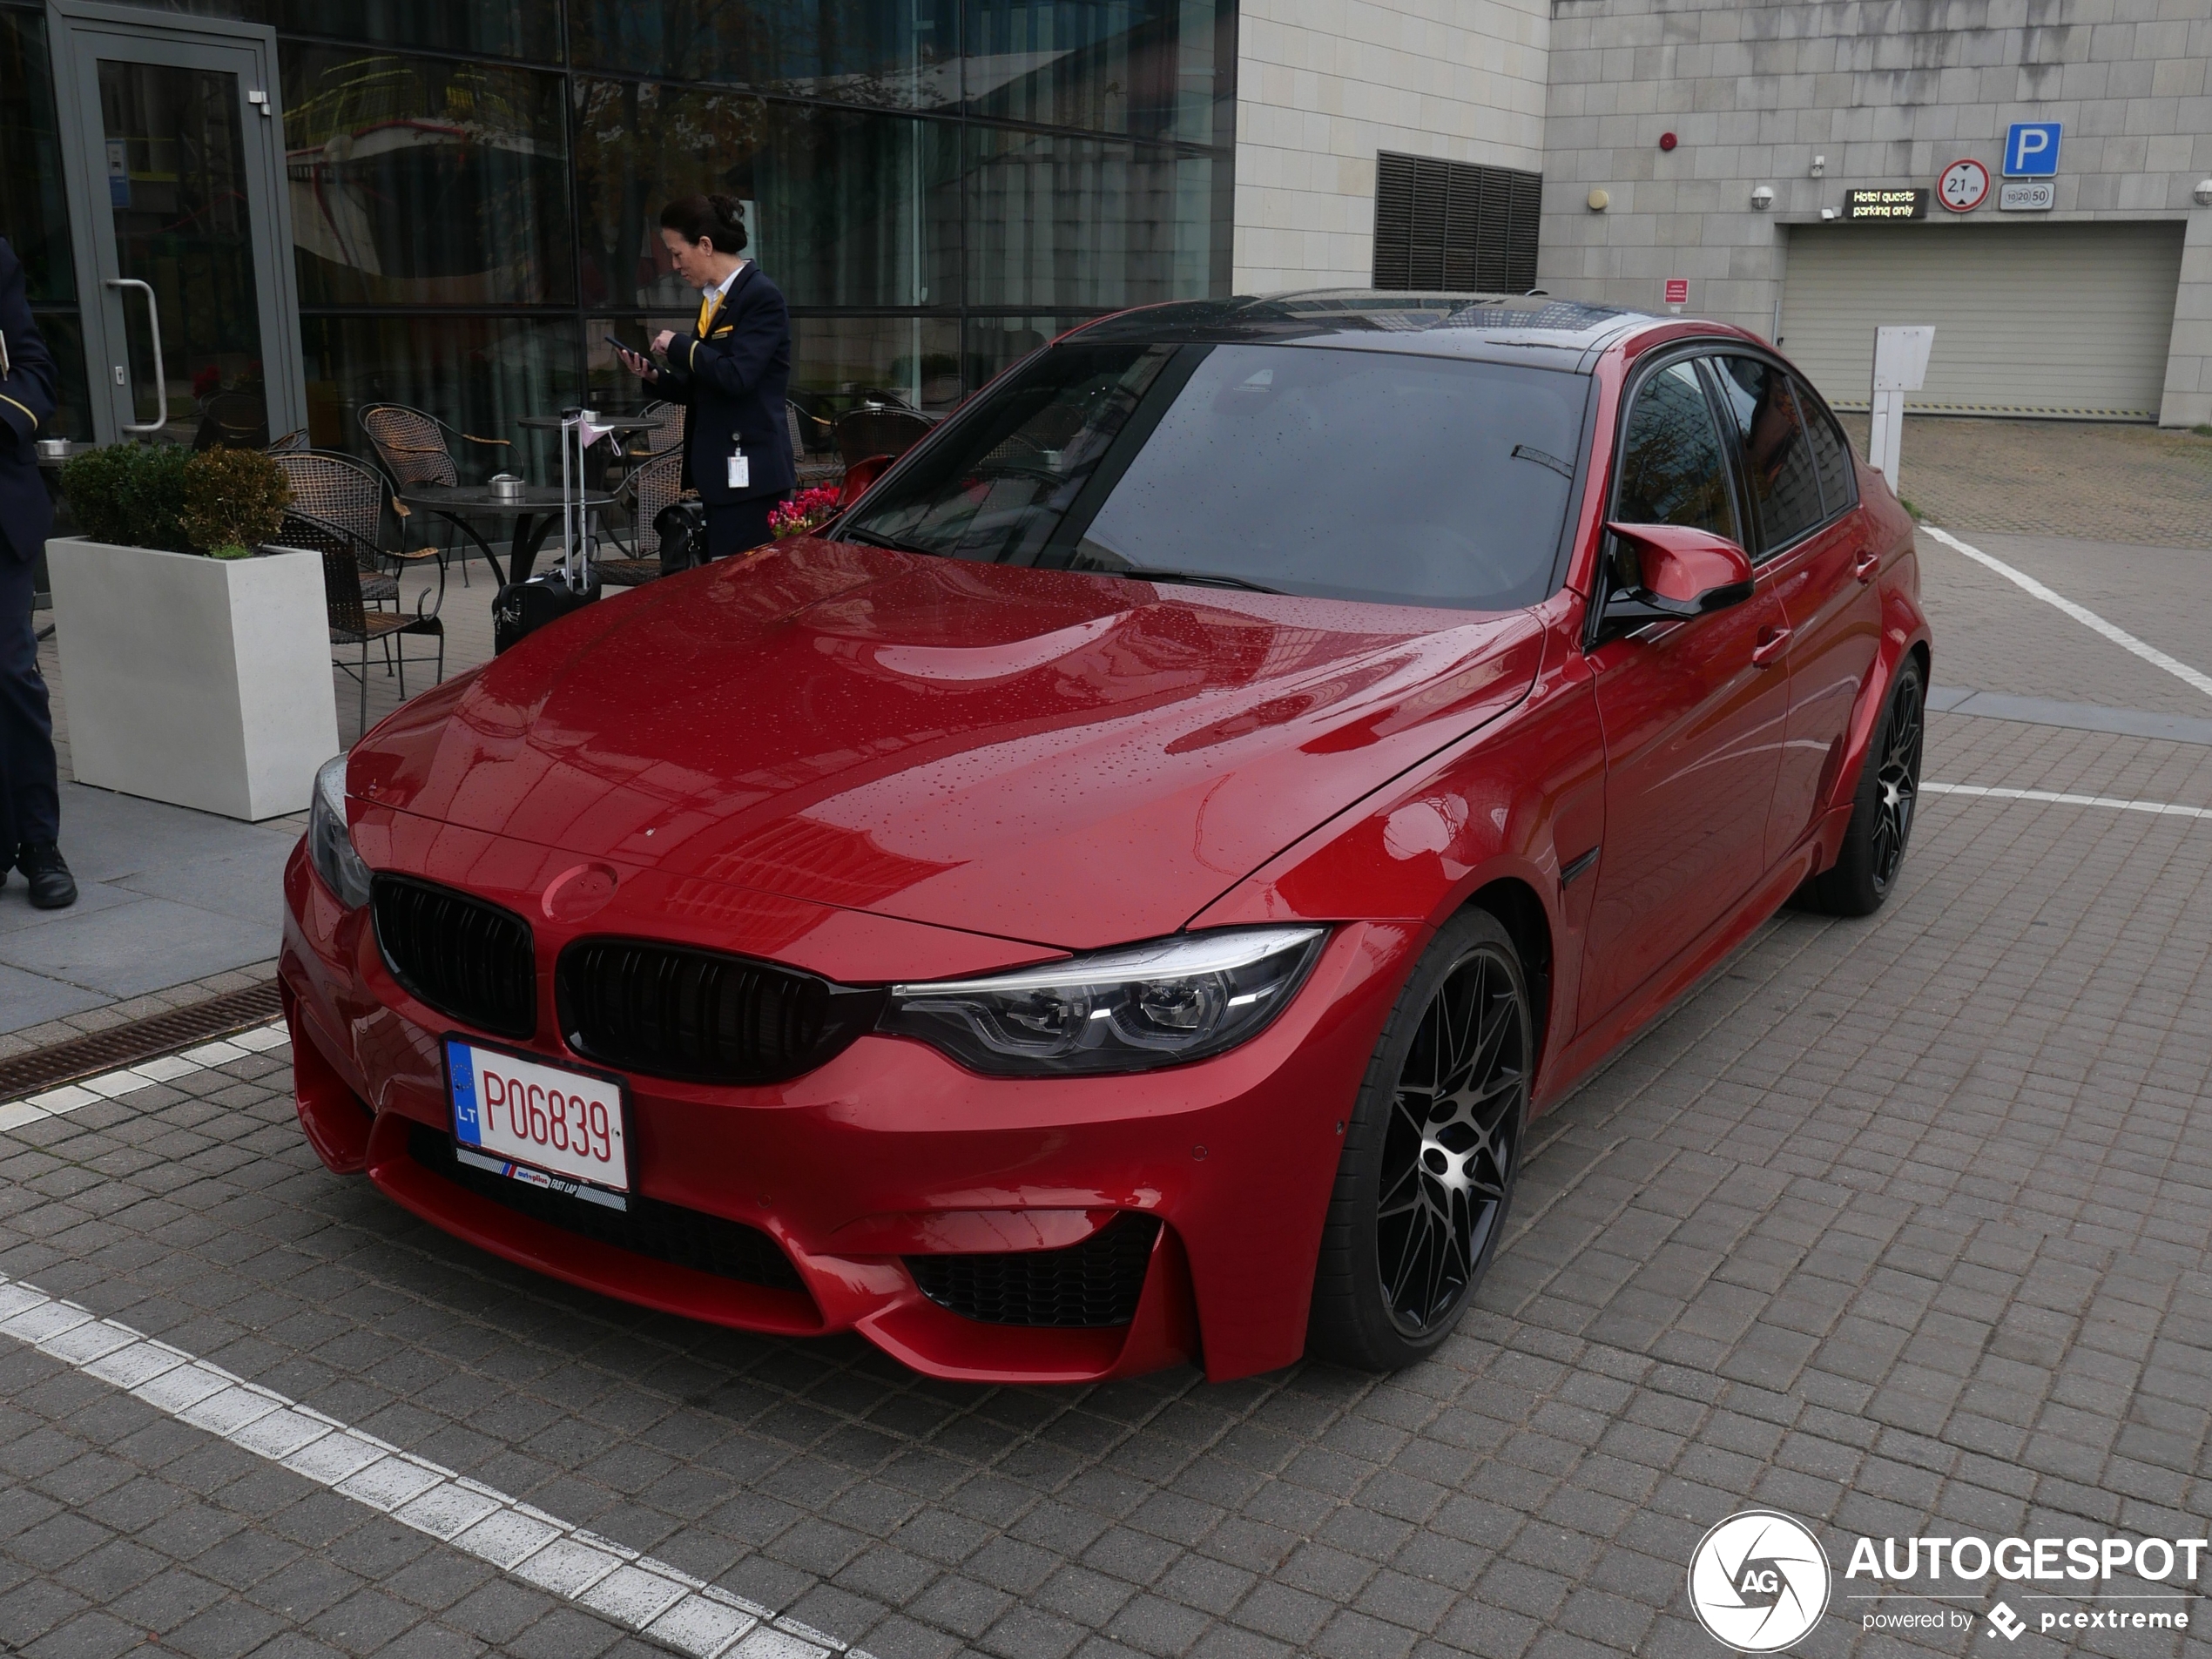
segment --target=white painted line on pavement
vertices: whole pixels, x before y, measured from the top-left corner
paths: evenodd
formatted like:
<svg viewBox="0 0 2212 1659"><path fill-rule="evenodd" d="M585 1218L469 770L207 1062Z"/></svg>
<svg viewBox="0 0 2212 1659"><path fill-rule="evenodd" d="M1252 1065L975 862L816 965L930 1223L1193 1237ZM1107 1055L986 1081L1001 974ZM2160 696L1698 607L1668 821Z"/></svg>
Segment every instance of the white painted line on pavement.
<svg viewBox="0 0 2212 1659"><path fill-rule="evenodd" d="M161 1055L128 1067L0 1104L0 1132L45 1117L63 1115L101 1099L114 1099L155 1083L164 1082L285 1045L289 1040L287 1025L280 1019L185 1051Z"/></svg>
<svg viewBox="0 0 2212 1659"><path fill-rule="evenodd" d="M2178 678L2202 693L2212 697L2212 678L2140 639L2089 610L2064 597L2040 581L1934 526L1923 524L1919 528L1940 543L1995 571L2031 594L2146 661Z"/></svg>
<svg viewBox="0 0 2212 1659"><path fill-rule="evenodd" d="M871 1659L831 1635L583 1529L113 1321L0 1275L0 1332L187 1422L692 1659L825 1659L833 1652Z"/></svg>
<svg viewBox="0 0 2212 1659"><path fill-rule="evenodd" d="M2030 801L2094 807L2212 820L2212 808L2115 798L2044 791L1924 781L1919 786L1923 793Z"/></svg>

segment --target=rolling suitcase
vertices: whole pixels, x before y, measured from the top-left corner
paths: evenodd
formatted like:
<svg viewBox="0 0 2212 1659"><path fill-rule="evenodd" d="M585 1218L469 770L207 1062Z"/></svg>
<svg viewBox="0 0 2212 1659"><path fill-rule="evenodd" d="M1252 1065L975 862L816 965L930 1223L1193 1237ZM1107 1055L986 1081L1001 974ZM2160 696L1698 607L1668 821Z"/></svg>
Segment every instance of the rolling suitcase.
<svg viewBox="0 0 2212 1659"><path fill-rule="evenodd" d="M600 435L587 426L579 409L563 410L561 431L562 462L563 556L561 565L502 587L494 602L494 647L496 655L550 623L599 599L602 583L593 568L588 512L583 505L583 453Z"/></svg>

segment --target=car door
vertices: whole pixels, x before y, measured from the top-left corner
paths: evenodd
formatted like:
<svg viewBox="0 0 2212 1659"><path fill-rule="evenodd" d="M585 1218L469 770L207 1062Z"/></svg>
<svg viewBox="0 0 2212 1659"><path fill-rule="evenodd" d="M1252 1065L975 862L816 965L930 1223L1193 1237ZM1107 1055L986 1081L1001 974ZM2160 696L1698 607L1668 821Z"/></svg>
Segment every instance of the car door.
<svg viewBox="0 0 2212 1659"><path fill-rule="evenodd" d="M1775 667L1787 628L1770 579L1759 580L1750 600L1693 618L1620 622L1595 617L1589 652L1606 750L1605 826L1585 948L1580 1019L1586 1025L1615 1008L1739 903L1765 869L1764 833L1777 781L1788 704L1786 678ZM1724 434L1704 370L1686 356L1643 373L1630 391L1608 519L1695 526L1742 543L1745 533ZM1609 536L1601 588L1613 581L1622 554Z"/></svg>
<svg viewBox="0 0 2212 1659"><path fill-rule="evenodd" d="M1747 353L1722 353L1712 360L1757 537L1751 546L1755 563L1770 576L1790 631L1783 653L1790 702L1776 792L1765 837L1766 863L1779 862L1808 831L1841 761L1846 730L1859 687L1874 663L1879 639L1880 611L1870 541L1857 505L1849 454L1831 415L1795 377L1772 361Z"/></svg>

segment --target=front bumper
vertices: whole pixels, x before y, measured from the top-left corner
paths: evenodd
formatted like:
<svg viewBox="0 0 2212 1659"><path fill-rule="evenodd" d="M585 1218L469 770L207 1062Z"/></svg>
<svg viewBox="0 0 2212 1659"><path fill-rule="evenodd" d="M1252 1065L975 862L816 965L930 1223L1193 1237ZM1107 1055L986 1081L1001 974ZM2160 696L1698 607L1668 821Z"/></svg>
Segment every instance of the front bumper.
<svg viewBox="0 0 2212 1659"><path fill-rule="evenodd" d="M1228 1055L1165 1071L1112 1077L1007 1080L974 1076L920 1042L870 1035L813 1073L779 1086L733 1089L631 1078L634 1189L648 1201L759 1231L788 1260L798 1288L764 1284L641 1253L520 1211L442 1173L424 1149L450 1134L438 1040L455 1024L412 999L383 968L365 911L342 911L300 849L286 867L287 919L280 971L293 1039L300 1117L311 1143L333 1170L364 1172L397 1202L442 1230L522 1265L643 1305L738 1328L798 1336L855 1330L896 1359L933 1376L990 1382L1087 1382L1193 1359L1217 1381L1281 1366L1301 1353L1320 1231L1349 1110L1389 1003L1422 941L1407 927L1353 924L1338 928L1298 996L1267 1030ZM921 1292L907 1258L1069 1248L1130 1211L1160 1221L1131 1321L1105 1328L1004 1325L962 1316ZM520 1046L556 1063L578 1064L542 1018L537 1039ZM543 979L564 939L549 932L536 945Z"/></svg>

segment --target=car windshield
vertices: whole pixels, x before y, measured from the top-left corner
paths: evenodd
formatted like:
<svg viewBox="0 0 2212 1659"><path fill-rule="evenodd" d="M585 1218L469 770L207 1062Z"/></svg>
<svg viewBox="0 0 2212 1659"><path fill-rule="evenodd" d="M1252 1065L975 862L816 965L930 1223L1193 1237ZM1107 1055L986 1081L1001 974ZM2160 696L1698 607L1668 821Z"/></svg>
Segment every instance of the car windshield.
<svg viewBox="0 0 2212 1659"><path fill-rule="evenodd" d="M1357 349L1272 345L1085 342L1078 338L1045 351L990 388L838 529L839 536L967 560L1089 570L1321 597L1487 610L1531 605L1551 592L1589 383L1584 375L1543 368Z"/></svg>

